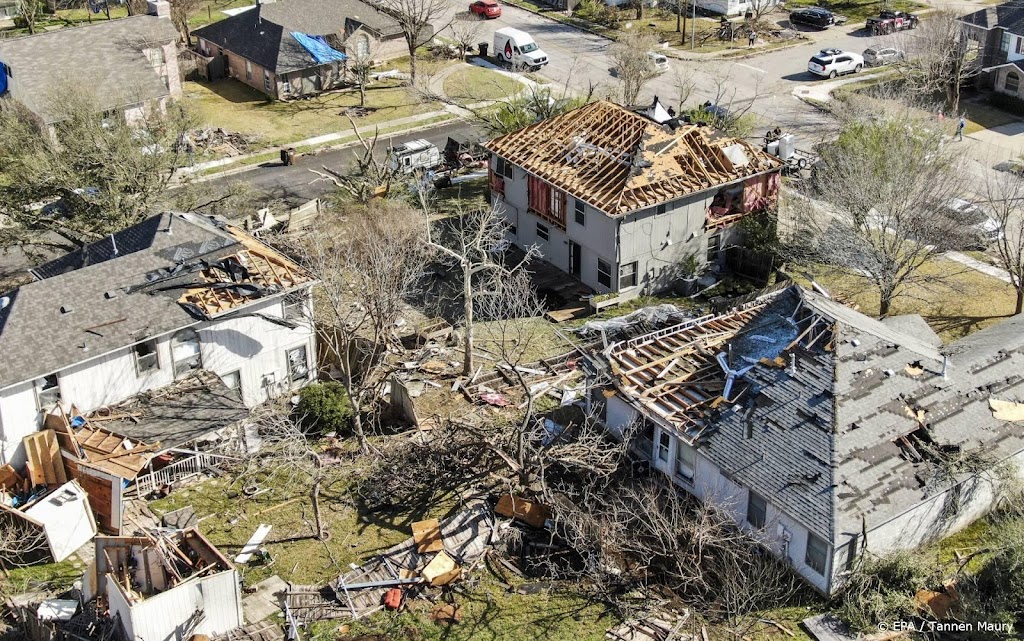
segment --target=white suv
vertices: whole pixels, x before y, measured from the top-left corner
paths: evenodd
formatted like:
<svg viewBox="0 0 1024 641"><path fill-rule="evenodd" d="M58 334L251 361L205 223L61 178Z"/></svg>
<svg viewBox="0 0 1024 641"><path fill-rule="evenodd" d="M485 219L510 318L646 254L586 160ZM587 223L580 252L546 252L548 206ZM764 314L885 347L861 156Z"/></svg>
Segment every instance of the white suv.
<svg viewBox="0 0 1024 641"><path fill-rule="evenodd" d="M836 49L824 49L811 58L808 64L808 71L822 77L834 78L839 75L860 72L864 66L864 60L861 55Z"/></svg>

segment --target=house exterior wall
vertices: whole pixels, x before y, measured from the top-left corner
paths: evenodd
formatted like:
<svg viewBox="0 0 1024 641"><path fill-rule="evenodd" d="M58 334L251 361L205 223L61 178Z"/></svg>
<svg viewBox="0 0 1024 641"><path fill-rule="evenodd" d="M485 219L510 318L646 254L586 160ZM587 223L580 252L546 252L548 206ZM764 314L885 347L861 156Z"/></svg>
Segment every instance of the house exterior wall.
<svg viewBox="0 0 1024 641"><path fill-rule="evenodd" d="M227 75L256 89L272 98L277 98L277 89L278 85L276 74L253 62L225 49ZM216 52L220 48L211 44L212 50ZM265 73L269 78L269 83L265 83Z"/></svg>
<svg viewBox="0 0 1024 641"><path fill-rule="evenodd" d="M316 375L314 331L307 321L295 329L290 329L250 315L256 313L277 317L283 317L283 297L277 296L247 307L238 314L193 325L200 338L201 366L222 377L237 372L243 401L251 407L303 385ZM68 409L72 404L84 413L121 402L144 391L161 388L174 382L174 368L171 349L172 333L155 338L158 367L141 375L137 372L133 347L128 347L73 365L57 373L62 402ZM21 438L38 430L41 420L34 382L29 381L0 390L0 425L2 429L3 461L19 468L25 461ZM305 378L292 385L289 374L286 351L305 345L309 370ZM305 318L310 318L310 302L307 297Z"/></svg>
<svg viewBox="0 0 1024 641"><path fill-rule="evenodd" d="M124 603L120 587L108 576L107 594L110 598L111 610L119 613L130 638L140 641L185 641L195 634L213 636L227 632L243 625L237 570L226 570L195 581L186 581L164 592L151 596L129 607ZM193 627L188 624L198 619L198 624Z"/></svg>
<svg viewBox="0 0 1024 641"><path fill-rule="evenodd" d="M1024 97L1024 72L1018 69L1012 68L1004 68L992 71L993 87L998 92L1013 96ZM1012 86L1007 87L1007 77L1011 74L1015 74L1017 79L1017 86L1015 90Z"/></svg>
<svg viewBox="0 0 1024 641"><path fill-rule="evenodd" d="M661 461L655 453L664 427L655 425L652 451L641 451L633 447L635 452L649 462L652 468L664 474L674 483L700 500L714 505L730 516L742 528L749 532L816 589L827 594L831 587L831 568L835 566L831 552L826 554L827 562L824 574L820 574L805 563L809 530L794 517L779 510L773 503L770 495L753 488L767 503L765 527L755 532L747 521L747 508L750 488L742 487L730 479L728 474L703 454L700 448L696 449L694 477L692 483L675 473L676 453L681 441L669 430L670 448L667 461ZM633 422L641 420L638 412L617 393L607 400L606 425L612 434L621 438L624 429Z"/></svg>

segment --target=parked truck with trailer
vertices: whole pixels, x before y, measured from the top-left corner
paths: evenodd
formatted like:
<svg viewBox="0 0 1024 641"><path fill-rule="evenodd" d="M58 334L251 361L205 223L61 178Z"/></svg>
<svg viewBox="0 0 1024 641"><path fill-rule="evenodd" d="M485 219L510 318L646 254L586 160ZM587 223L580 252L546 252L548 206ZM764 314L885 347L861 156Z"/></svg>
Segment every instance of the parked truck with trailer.
<svg viewBox="0 0 1024 641"><path fill-rule="evenodd" d="M874 17L866 19L866 28L874 35L882 35L904 30L917 28L919 22L919 18L912 14L903 11L889 10L882 10L878 17Z"/></svg>

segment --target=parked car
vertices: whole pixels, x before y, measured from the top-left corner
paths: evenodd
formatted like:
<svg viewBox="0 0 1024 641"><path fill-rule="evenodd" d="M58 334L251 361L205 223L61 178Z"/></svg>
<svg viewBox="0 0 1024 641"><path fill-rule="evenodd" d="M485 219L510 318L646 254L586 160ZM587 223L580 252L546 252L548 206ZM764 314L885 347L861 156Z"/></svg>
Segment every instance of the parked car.
<svg viewBox="0 0 1024 641"><path fill-rule="evenodd" d="M984 249L1003 237L1002 225L991 217L978 205L969 201L957 198L953 198L943 203L942 208L942 213L962 227L963 233L963 249Z"/></svg>
<svg viewBox="0 0 1024 641"><path fill-rule="evenodd" d="M477 0L469 5L469 12L488 19L497 18L501 16L501 7L496 0Z"/></svg>
<svg viewBox="0 0 1024 641"><path fill-rule="evenodd" d="M839 75L860 72L864 66L864 59L861 55L836 49L823 49L809 60L808 71L822 77L834 78Z"/></svg>
<svg viewBox="0 0 1024 641"><path fill-rule="evenodd" d="M840 25L846 22L845 16L840 16L826 9L813 7L794 9L790 14L790 21L791 25L801 24L814 27L821 29L825 29L833 25Z"/></svg>
<svg viewBox="0 0 1024 641"><path fill-rule="evenodd" d="M866 28L875 35L881 35L903 30L917 28L920 19L916 16L903 11L882 10L877 18L873 17L866 20Z"/></svg>
<svg viewBox="0 0 1024 641"><path fill-rule="evenodd" d="M669 70L668 58L663 54L655 52L649 52L647 54L652 70L656 73L662 73Z"/></svg>
<svg viewBox="0 0 1024 641"><path fill-rule="evenodd" d="M869 67L876 67L894 63L903 60L905 56L904 52L898 48L892 47L874 46L876 47L870 47L863 52L862 56L864 60L864 64Z"/></svg>

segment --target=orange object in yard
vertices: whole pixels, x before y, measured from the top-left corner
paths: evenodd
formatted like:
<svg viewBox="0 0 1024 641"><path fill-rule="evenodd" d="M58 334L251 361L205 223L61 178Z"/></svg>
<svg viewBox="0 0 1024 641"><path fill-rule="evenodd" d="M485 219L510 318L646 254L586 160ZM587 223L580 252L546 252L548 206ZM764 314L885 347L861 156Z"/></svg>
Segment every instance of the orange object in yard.
<svg viewBox="0 0 1024 641"><path fill-rule="evenodd" d="M396 610L401 606L403 599L403 593L401 589L397 588L391 588L385 593L384 600L384 605L389 609Z"/></svg>

